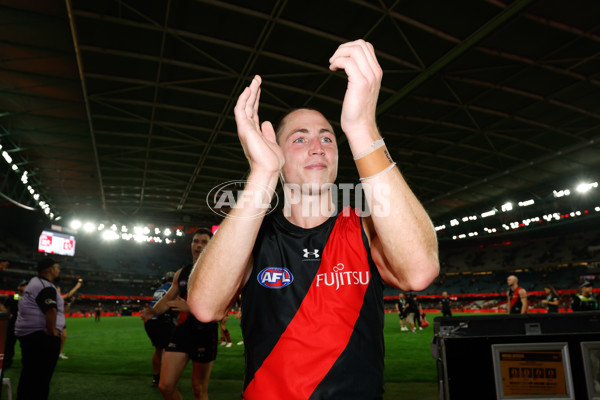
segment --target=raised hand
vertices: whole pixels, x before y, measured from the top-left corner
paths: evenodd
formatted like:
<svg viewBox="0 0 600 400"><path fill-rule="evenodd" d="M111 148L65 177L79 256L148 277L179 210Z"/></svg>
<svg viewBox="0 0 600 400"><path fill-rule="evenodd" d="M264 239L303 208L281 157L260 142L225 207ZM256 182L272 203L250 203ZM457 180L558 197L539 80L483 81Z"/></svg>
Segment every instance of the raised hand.
<svg viewBox="0 0 600 400"><path fill-rule="evenodd" d="M383 73L376 58L373 46L362 39L340 45L330 60L329 68L333 71L343 69L348 76L348 84L342 107L341 124L342 129L347 136L364 133L366 129L370 129L376 127L375 115L378 97Z"/></svg>
<svg viewBox="0 0 600 400"><path fill-rule="evenodd" d="M279 173L285 161L281 149L277 143L275 133L272 124L267 121L260 124L258 116L258 109L260 97L260 90L261 80L260 76L256 75L249 86L242 92L234 109L234 112L238 130L238 135L246 156L249 161L252 170L257 171L271 173Z"/></svg>

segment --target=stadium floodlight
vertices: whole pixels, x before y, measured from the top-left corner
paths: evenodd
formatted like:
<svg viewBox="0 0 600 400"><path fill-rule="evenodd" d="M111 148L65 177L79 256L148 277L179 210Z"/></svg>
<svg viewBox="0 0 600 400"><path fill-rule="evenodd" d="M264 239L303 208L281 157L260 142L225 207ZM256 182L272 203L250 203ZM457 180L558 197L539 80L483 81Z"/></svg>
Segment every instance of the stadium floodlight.
<svg viewBox="0 0 600 400"><path fill-rule="evenodd" d="M435 229L435 231L439 231L447 228L446 227L445 225L439 225L441 226L436 226Z"/></svg>
<svg viewBox="0 0 600 400"><path fill-rule="evenodd" d="M169 228L165 228L164 232L163 232L166 237L167 235L167 237L171 235L172 233L172 232Z"/></svg>
<svg viewBox="0 0 600 400"><path fill-rule="evenodd" d="M459 225L459 221L456 219L454 219L450 221L450 225L452 226L456 226Z"/></svg>
<svg viewBox="0 0 600 400"><path fill-rule="evenodd" d="M507 202L501 206L502 211L505 212L511 211L513 208L513 206L511 202Z"/></svg>
<svg viewBox="0 0 600 400"><path fill-rule="evenodd" d="M135 226L137 227L134 227L134 233L138 235L141 235L143 232L143 228L139 226Z"/></svg>
<svg viewBox="0 0 600 400"><path fill-rule="evenodd" d="M481 214L481 217L484 218L495 215L496 214L496 210L494 209L489 211L488 211Z"/></svg>
<svg viewBox="0 0 600 400"><path fill-rule="evenodd" d="M21 180L23 184L27 184L28 182L28 172L25 170L22 175Z"/></svg>
<svg viewBox="0 0 600 400"><path fill-rule="evenodd" d="M534 204L536 202L532 199L524 201L518 203L518 204L520 207L524 207L529 206Z"/></svg>
<svg viewBox="0 0 600 400"><path fill-rule="evenodd" d="M123 225L122 224L121 231L121 232L125 232L124 233L128 232L128 230L127 226Z"/></svg>
<svg viewBox="0 0 600 400"><path fill-rule="evenodd" d="M37 200L35 201L39 200L39 196L40 198L39 193L38 195L37 193L33 195L34 200Z"/></svg>
<svg viewBox="0 0 600 400"><path fill-rule="evenodd" d="M154 231L156 235L159 235L161 232L160 228L155 228Z"/></svg>
<svg viewBox="0 0 600 400"><path fill-rule="evenodd" d="M18 166L15 164L13 164L11 168L12 168L13 171L18 171Z"/></svg>
<svg viewBox="0 0 600 400"><path fill-rule="evenodd" d="M554 190L553 193L554 197L558 198L571 195L570 194L570 190L567 189L558 191Z"/></svg>
<svg viewBox="0 0 600 400"><path fill-rule="evenodd" d="M585 193L592 189L597 187L598 185L597 181L592 183L580 183L576 188L577 192L581 193Z"/></svg>
<svg viewBox="0 0 600 400"><path fill-rule="evenodd" d="M102 232L102 238L107 241L111 241L116 240L119 238L119 235L114 231L107 229Z"/></svg>
<svg viewBox="0 0 600 400"><path fill-rule="evenodd" d="M45 208L44 211L47 216L50 212L50 209L49 208Z"/></svg>
<svg viewBox="0 0 600 400"><path fill-rule="evenodd" d="M104 230L105 226L103 223L100 223L97 228L100 232L101 231Z"/></svg>
<svg viewBox="0 0 600 400"><path fill-rule="evenodd" d="M148 235L150 233L150 229L148 227L144 227L143 230L144 235Z"/></svg>
<svg viewBox="0 0 600 400"><path fill-rule="evenodd" d="M84 231L89 232L90 232L94 231L96 227L95 226L93 223L89 222L86 222L83 227Z"/></svg>
<svg viewBox="0 0 600 400"><path fill-rule="evenodd" d="M81 221L77 220L73 220L70 225L72 229L76 230L80 229L82 225Z"/></svg>
<svg viewBox="0 0 600 400"><path fill-rule="evenodd" d="M12 163L12 159L10 155L5 151L3 151L2 154L3 157L8 164L10 164Z"/></svg>

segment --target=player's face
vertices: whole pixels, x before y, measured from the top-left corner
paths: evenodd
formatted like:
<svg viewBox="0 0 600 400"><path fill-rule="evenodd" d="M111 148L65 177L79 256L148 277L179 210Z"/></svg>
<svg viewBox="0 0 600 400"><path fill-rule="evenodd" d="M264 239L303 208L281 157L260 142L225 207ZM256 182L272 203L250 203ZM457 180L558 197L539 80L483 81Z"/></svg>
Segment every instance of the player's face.
<svg viewBox="0 0 600 400"><path fill-rule="evenodd" d="M507 283L510 287L511 286L514 284L515 281L515 278L511 276L510 275L507 279Z"/></svg>
<svg viewBox="0 0 600 400"><path fill-rule="evenodd" d="M60 268L58 262L51 267L51 269L52 273L55 279L56 278L60 275Z"/></svg>
<svg viewBox="0 0 600 400"><path fill-rule="evenodd" d="M582 288L582 295L586 297L590 297L591 296L593 291L591 286L586 286Z"/></svg>
<svg viewBox="0 0 600 400"><path fill-rule="evenodd" d="M192 240L191 247L192 254L194 263L195 263L204 249L208 243L210 239L209 235L205 234L195 234Z"/></svg>
<svg viewBox="0 0 600 400"><path fill-rule="evenodd" d="M279 142L284 154L285 162L282 171L286 183L295 184L302 186L308 184L321 186L335 181L337 175L338 155L337 145L333 129L325 117L317 111L301 109L293 112L286 117L281 132Z"/></svg>

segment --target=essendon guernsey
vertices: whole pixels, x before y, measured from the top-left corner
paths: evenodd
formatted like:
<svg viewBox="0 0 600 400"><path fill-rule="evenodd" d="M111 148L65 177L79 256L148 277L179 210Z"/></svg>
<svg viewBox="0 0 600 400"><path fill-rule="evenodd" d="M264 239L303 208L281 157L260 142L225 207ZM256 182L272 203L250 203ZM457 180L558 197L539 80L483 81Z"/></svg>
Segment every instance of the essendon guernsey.
<svg viewBox="0 0 600 400"><path fill-rule="evenodd" d="M246 348L246 369L243 398L248 400L315 399L381 399L383 395L383 364L384 352L383 329L383 282L371 258L366 236L362 229L360 219L351 208L345 208L340 214L311 229L303 229L292 224L279 212L267 216L262 224L253 252L254 264L251 276L242 293L242 326Z"/></svg>

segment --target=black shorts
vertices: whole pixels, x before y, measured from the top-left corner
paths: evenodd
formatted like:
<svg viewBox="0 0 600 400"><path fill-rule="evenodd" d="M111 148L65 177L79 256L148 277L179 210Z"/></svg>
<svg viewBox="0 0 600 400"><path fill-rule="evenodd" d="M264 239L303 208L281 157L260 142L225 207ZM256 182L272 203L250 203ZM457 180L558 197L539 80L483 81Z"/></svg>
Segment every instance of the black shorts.
<svg viewBox="0 0 600 400"><path fill-rule="evenodd" d="M218 322L206 323L202 323L195 321L188 323L189 319L174 328L173 333L165 351L174 352L186 353L193 362L207 363L215 361L217 352Z"/></svg>
<svg viewBox="0 0 600 400"><path fill-rule="evenodd" d="M175 325L170 319L162 318L158 319L152 319L148 321L144 324L145 330L152 343L152 346L162 348L166 348L169 343Z"/></svg>

